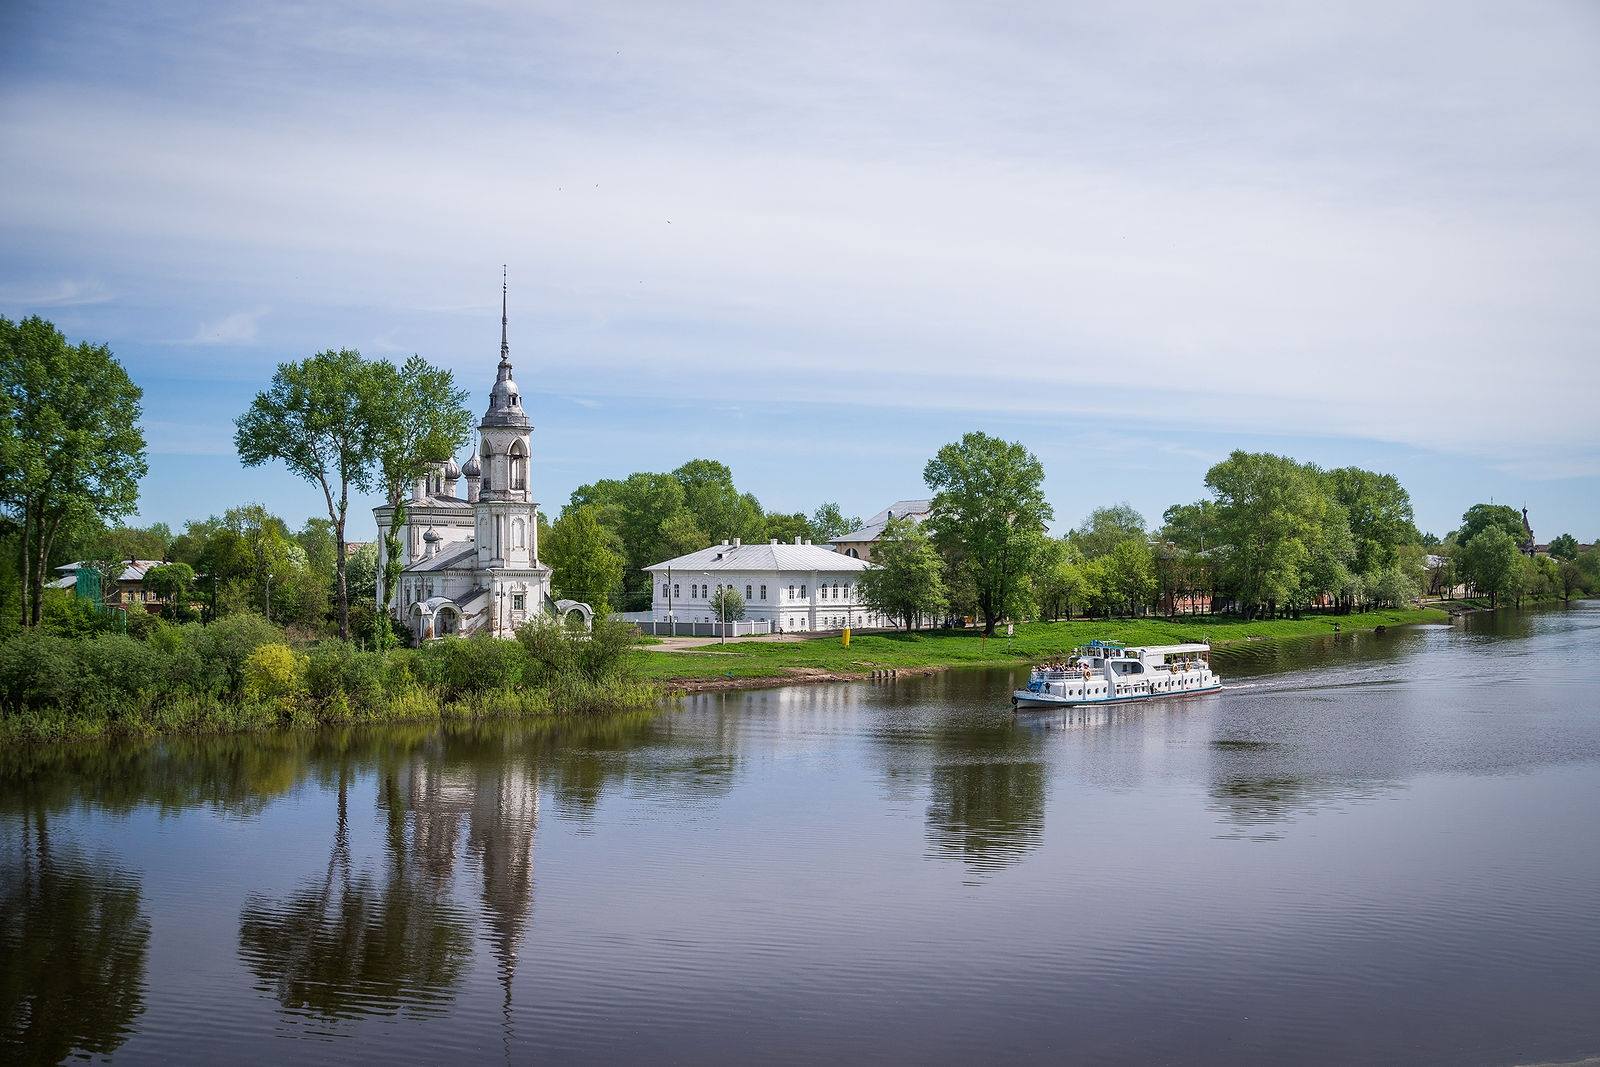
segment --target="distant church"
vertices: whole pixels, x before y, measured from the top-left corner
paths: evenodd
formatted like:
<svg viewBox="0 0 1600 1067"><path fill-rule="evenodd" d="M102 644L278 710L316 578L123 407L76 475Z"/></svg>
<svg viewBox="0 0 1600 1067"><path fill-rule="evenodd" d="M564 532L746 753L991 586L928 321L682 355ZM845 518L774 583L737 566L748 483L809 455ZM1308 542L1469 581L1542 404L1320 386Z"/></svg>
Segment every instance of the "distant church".
<svg viewBox="0 0 1600 1067"><path fill-rule="evenodd" d="M463 466L451 459L436 465L414 483L398 538L407 558L390 605L382 605L420 641L455 634L484 633L510 638L521 624L538 617L578 618L587 626L593 616L588 604L551 598L551 568L540 561L538 551L538 506L530 491L531 427L513 372L507 334L506 287L503 280L500 359L487 410L478 428L479 445ZM394 509L388 503L373 510L380 532L387 529ZM379 573L385 565L386 545L379 537ZM457 484L465 476L466 498L457 495Z"/></svg>

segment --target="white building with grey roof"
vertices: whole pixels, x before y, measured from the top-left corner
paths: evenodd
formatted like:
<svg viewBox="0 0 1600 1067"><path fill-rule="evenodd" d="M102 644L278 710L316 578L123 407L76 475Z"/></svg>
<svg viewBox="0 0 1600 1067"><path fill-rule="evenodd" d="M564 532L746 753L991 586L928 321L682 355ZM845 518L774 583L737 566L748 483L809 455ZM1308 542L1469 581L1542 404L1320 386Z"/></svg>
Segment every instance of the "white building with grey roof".
<svg viewBox="0 0 1600 1067"><path fill-rule="evenodd" d="M658 622L718 622L711 600L724 587L733 587L745 599L745 619L770 621L776 631L800 632L886 625L884 619L861 602L859 578L871 565L797 537L793 545L777 541L747 545L735 539L646 567L652 578L652 619Z"/></svg>
<svg viewBox="0 0 1600 1067"><path fill-rule="evenodd" d="M832 539L829 543L838 552L850 557L870 561L886 526L891 519L904 519L918 525L931 514L932 501L928 499L909 499L897 501L870 518L858 529Z"/></svg>
<svg viewBox="0 0 1600 1067"><path fill-rule="evenodd" d="M509 356L505 294L503 289L501 354L488 408L478 428L479 446L463 466L452 460L437 464L416 481L406 502L399 540L406 559L390 605L383 605L421 641L451 634L487 633L509 637L524 622L546 615L565 616L576 611L586 624L592 616L588 604L552 601L550 568L539 559L537 508L531 489L531 423L525 410ZM386 531L395 509L387 504L373 509L380 533ZM379 571L386 565L386 545L379 537ZM457 485L465 477L466 497L458 496Z"/></svg>

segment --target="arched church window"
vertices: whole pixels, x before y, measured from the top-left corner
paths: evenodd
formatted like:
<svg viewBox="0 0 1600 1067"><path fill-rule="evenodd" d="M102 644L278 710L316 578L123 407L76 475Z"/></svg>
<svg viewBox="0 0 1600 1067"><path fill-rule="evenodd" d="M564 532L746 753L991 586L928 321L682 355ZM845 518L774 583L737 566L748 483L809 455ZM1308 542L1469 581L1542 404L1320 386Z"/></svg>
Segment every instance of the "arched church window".
<svg viewBox="0 0 1600 1067"><path fill-rule="evenodd" d="M509 470L510 488L514 490L525 490L527 486L527 457L520 440L512 446L509 458L510 466Z"/></svg>

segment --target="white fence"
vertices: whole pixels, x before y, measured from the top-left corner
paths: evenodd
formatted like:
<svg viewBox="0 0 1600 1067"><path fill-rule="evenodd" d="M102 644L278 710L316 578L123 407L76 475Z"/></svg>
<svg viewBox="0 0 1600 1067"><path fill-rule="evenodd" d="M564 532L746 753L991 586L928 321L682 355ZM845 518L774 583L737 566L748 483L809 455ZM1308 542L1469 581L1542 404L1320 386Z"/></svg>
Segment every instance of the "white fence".
<svg viewBox="0 0 1600 1067"><path fill-rule="evenodd" d="M729 638L768 635L773 632L771 620L738 620L726 623L717 622L661 621L628 619L646 635L657 636L721 637L725 631Z"/></svg>

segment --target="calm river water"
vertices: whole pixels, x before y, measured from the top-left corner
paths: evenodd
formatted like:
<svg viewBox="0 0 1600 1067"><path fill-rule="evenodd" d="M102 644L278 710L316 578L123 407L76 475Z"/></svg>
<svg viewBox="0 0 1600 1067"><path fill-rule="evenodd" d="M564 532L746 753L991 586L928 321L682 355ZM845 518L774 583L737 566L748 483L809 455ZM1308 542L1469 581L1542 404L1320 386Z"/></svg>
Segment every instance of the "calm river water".
<svg viewBox="0 0 1600 1067"><path fill-rule="evenodd" d="M131 1061L283 1062L644 1059L698 1063L761 1060L979 1061L1525 1063L1600 1054L1600 608L1586 606L1218 656L1229 692L1086 717L1010 712L1011 672L960 672L878 685L844 684L693 697L675 714L583 725L416 728L0 754L0 1060L50 1062L77 1052Z"/></svg>

